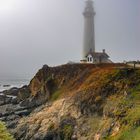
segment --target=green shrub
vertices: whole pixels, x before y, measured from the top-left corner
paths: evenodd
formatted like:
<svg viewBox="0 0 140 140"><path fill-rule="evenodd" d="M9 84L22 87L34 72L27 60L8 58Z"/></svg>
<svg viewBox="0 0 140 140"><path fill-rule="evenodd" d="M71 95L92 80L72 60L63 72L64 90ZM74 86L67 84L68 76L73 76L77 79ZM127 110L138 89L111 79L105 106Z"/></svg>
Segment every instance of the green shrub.
<svg viewBox="0 0 140 140"><path fill-rule="evenodd" d="M63 140L71 140L71 139L73 132L73 127L72 126L67 124L68 125L65 125L63 129L61 131L61 135Z"/></svg>
<svg viewBox="0 0 140 140"><path fill-rule="evenodd" d="M59 90L55 92L54 92L51 97L51 101L55 101L56 100L60 97L61 93Z"/></svg>
<svg viewBox="0 0 140 140"><path fill-rule="evenodd" d="M4 123L0 122L0 140L14 140L14 139L8 132L6 128Z"/></svg>

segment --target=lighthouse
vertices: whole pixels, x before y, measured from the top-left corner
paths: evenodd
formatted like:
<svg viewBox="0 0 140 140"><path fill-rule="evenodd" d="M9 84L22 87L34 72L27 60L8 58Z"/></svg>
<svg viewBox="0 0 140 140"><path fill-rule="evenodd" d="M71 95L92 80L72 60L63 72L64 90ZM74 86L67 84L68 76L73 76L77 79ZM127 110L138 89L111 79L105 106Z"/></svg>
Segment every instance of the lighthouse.
<svg viewBox="0 0 140 140"><path fill-rule="evenodd" d="M95 52L95 34L94 21L95 13L93 5L93 1L91 0L87 0L86 3L86 5L83 13L84 17L84 37L83 41L84 39L83 48L83 60L85 59L87 54L91 51L91 52Z"/></svg>
<svg viewBox="0 0 140 140"><path fill-rule="evenodd" d="M104 48L102 51L103 52L97 52L95 49L95 21L94 23L95 19L95 13L96 15L93 4L95 3L91 0L86 0L86 5L83 13L84 19L84 30L83 47L83 51L81 63L90 63L94 64L105 63L111 63L113 62L109 59L109 55L106 52Z"/></svg>

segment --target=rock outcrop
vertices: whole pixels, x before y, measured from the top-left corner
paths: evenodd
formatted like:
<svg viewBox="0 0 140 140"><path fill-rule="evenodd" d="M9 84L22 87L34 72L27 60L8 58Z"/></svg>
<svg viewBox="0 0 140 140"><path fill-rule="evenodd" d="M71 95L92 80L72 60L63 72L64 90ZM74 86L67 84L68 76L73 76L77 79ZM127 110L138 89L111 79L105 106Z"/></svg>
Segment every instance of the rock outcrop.
<svg viewBox="0 0 140 140"><path fill-rule="evenodd" d="M31 81L29 85L17 90L15 94L16 98L9 103L11 104L4 103L0 105L1 115L1 119L7 123L7 127L17 140L50 140L95 140L109 139L120 140L118 139L128 140L139 139L140 121L139 107L140 91L140 70L129 68L121 64L104 64L100 65L86 64L68 64L63 66L53 67L43 66Z"/></svg>

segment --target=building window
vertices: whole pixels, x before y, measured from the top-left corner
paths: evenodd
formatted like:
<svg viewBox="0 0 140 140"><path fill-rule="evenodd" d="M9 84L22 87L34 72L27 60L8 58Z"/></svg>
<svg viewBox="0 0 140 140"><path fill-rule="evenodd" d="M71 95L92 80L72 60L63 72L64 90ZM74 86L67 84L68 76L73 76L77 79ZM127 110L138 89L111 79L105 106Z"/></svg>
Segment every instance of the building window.
<svg viewBox="0 0 140 140"><path fill-rule="evenodd" d="M88 62L92 62L93 60L92 56L88 56L87 59Z"/></svg>
<svg viewBox="0 0 140 140"><path fill-rule="evenodd" d="M90 57L90 62L92 62L92 57Z"/></svg>

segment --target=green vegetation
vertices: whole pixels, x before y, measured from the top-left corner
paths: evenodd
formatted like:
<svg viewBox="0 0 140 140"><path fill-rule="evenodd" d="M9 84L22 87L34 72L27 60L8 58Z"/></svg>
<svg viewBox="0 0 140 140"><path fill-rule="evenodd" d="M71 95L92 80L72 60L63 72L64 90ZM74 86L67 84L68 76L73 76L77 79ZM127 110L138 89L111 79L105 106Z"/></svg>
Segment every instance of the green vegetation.
<svg viewBox="0 0 140 140"><path fill-rule="evenodd" d="M129 90L130 94L131 93L126 99L122 99L122 100L119 105L115 114L117 116L121 115L122 117L121 119L120 117L121 128L120 132L115 136L113 137L109 137L105 139L108 140L140 140L140 84L137 85L137 86Z"/></svg>
<svg viewBox="0 0 140 140"><path fill-rule="evenodd" d="M127 129L126 131L123 131L117 139L120 140L140 140L140 127L138 127L134 129L129 129L131 130ZM115 139L114 138L114 140L115 140Z"/></svg>
<svg viewBox="0 0 140 140"><path fill-rule="evenodd" d="M5 123L0 122L0 140L14 140L14 139L8 132L4 124Z"/></svg>
<svg viewBox="0 0 140 140"><path fill-rule="evenodd" d="M51 97L51 101L55 101L56 100L60 97L61 93L59 90L55 92L54 92Z"/></svg>
<svg viewBox="0 0 140 140"><path fill-rule="evenodd" d="M134 128L128 129L130 128L125 127L127 128L123 128L122 130L117 136L106 138L106 140L140 140L140 127Z"/></svg>
<svg viewBox="0 0 140 140"><path fill-rule="evenodd" d="M63 129L61 131L61 139L64 140L71 140L71 139L73 132L73 127L72 126L67 124L68 125L65 125Z"/></svg>

